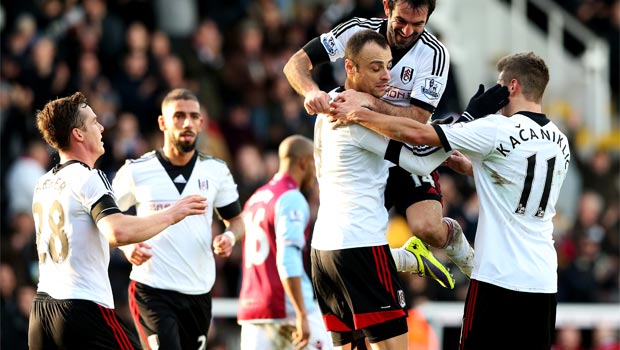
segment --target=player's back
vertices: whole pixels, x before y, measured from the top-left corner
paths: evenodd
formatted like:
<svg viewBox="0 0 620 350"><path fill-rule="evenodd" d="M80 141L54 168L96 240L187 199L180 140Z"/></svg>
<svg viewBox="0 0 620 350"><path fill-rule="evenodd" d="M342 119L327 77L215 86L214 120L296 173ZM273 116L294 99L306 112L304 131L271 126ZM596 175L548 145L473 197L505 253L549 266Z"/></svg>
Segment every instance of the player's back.
<svg viewBox="0 0 620 350"><path fill-rule="evenodd" d="M484 259L473 272L472 277L499 285L509 289L536 292L552 293L557 289L556 277L557 259L553 241L553 224L552 219L555 214L555 206L569 165L570 151L566 136L550 121L543 114L523 113L507 118L499 115L488 117L482 123L493 123L497 129L493 150L481 160L474 160L474 173L481 208L475 246L477 260Z"/></svg>
<svg viewBox="0 0 620 350"><path fill-rule="evenodd" d="M112 192L106 177L102 172L75 161L69 161L62 166L58 166L41 177L37 183L33 199L33 210L37 234L37 245L40 274L38 291L47 293L55 299L79 299L90 300L109 308L114 308L112 293L107 271L109 260L109 241L98 230L91 215L91 208L102 196Z"/></svg>

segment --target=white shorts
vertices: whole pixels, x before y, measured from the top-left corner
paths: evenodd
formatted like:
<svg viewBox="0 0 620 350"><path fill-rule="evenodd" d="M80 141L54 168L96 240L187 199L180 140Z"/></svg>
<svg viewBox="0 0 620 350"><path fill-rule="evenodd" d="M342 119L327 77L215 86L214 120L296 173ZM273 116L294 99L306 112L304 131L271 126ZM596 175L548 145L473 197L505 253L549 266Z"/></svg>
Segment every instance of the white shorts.
<svg viewBox="0 0 620 350"><path fill-rule="evenodd" d="M263 323L249 323L245 322L241 325L240 346L241 350L267 350L280 349L284 350L295 349L295 347L292 343L292 333L295 329L295 320L287 320L287 321ZM321 314L317 307L314 312L307 315L310 329L310 338L308 344L304 349L313 350L330 350L333 348L331 338L324 325Z"/></svg>

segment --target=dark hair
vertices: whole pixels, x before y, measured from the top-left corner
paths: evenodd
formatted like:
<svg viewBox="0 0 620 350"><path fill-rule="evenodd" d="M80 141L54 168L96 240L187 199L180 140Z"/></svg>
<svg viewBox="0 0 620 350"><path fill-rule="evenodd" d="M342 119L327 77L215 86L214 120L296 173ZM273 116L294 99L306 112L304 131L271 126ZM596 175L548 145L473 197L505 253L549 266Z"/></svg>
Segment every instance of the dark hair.
<svg viewBox="0 0 620 350"><path fill-rule="evenodd" d="M345 52L345 57L355 62L357 57L364 46L369 43L373 42L380 46L380 47L389 49L389 45L386 38L382 35L372 30L369 29L360 31L351 36L346 45Z"/></svg>
<svg viewBox="0 0 620 350"><path fill-rule="evenodd" d="M87 99L81 92L77 92L70 96L50 101L44 106L42 110L38 111L36 116L37 126L44 139L49 145L58 150L68 150L71 131L75 128L82 128L84 124L83 116L80 115L80 109L87 106Z"/></svg>
<svg viewBox="0 0 620 350"><path fill-rule="evenodd" d="M169 92L164 98L162 102L162 108L169 103L173 101L180 100L192 100L198 102L199 102L198 99L195 94L191 91L187 89L182 88L178 88Z"/></svg>
<svg viewBox="0 0 620 350"><path fill-rule="evenodd" d="M548 68L543 59L532 52L520 53L506 56L500 59L497 64L497 69L502 75L503 82L507 84L513 79L519 80L524 97L529 100L540 103L545 89L549 80L549 73Z"/></svg>
<svg viewBox="0 0 620 350"><path fill-rule="evenodd" d="M435 8L436 4L436 0L387 0L389 10L393 12L395 5L399 2L404 2L408 4L411 8L416 9L424 7L428 8L427 20L433 12Z"/></svg>

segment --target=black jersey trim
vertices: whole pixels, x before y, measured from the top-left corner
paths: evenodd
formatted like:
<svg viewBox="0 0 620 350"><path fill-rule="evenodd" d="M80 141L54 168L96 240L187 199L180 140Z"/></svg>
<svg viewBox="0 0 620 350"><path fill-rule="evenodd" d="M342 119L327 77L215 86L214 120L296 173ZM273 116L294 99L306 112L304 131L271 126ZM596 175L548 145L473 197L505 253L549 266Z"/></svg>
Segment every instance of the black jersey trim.
<svg viewBox="0 0 620 350"><path fill-rule="evenodd" d="M321 43L319 37L315 37L315 38L308 42L302 49L308 56L312 64L313 68L324 63L329 62L329 56L327 52Z"/></svg>
<svg viewBox="0 0 620 350"><path fill-rule="evenodd" d="M520 114L525 116L537 123L538 125L543 126L544 126L550 122L550 121L545 114L538 113L527 111L521 111L514 114Z"/></svg>
<svg viewBox="0 0 620 350"><path fill-rule="evenodd" d="M395 165L399 165L400 151L401 153L402 148L404 145L403 143L395 140L390 139L387 148L385 152L384 159L389 161L395 164Z"/></svg>
<svg viewBox="0 0 620 350"><path fill-rule="evenodd" d="M59 172L61 170L65 168L70 165L75 164L80 164L85 167L89 170L92 168L83 162L78 160L68 160L67 162L60 164L60 163L55 165L52 170L53 174L55 174Z"/></svg>
<svg viewBox="0 0 620 350"><path fill-rule="evenodd" d="M219 215L222 219L227 220L233 218L237 216L242 213L240 201L238 200L235 201L223 207L220 207L216 208L217 211Z"/></svg>
<svg viewBox="0 0 620 350"><path fill-rule="evenodd" d="M410 104L421 108L426 110L431 113L432 113L435 111L435 107L432 105L428 103L414 98L410 98Z"/></svg>
<svg viewBox="0 0 620 350"><path fill-rule="evenodd" d="M382 23L388 19L383 19L375 18L367 19L358 17L354 17L354 18L342 23L335 27L332 31L335 37L339 37L342 34L349 29L357 26L363 28L375 30L379 29Z"/></svg>
<svg viewBox="0 0 620 350"><path fill-rule="evenodd" d="M431 124L431 125L435 130L438 136L445 151L448 152L452 150L451 146L446 137L445 134L440 126L435 124Z"/></svg>
<svg viewBox="0 0 620 350"><path fill-rule="evenodd" d="M443 45L437 41L438 40L425 30L420 37L421 41L429 47L434 51L433 60L433 67L432 74L437 76L441 76L443 74L446 63L446 57Z"/></svg>
<svg viewBox="0 0 620 350"><path fill-rule="evenodd" d="M414 155L420 157L430 156L441 149L441 147L425 145L417 145L413 146L409 145L404 145L405 150L406 149Z"/></svg>
<svg viewBox="0 0 620 350"><path fill-rule="evenodd" d="M111 185L108 180L106 175L101 170L97 169L97 173L101 179L105 186L107 190L111 191L112 192L113 190Z"/></svg>
<svg viewBox="0 0 620 350"><path fill-rule="evenodd" d="M118 206L111 194L105 194L98 200L92 205L90 214L96 224L100 219L109 215L117 213L122 213Z"/></svg>

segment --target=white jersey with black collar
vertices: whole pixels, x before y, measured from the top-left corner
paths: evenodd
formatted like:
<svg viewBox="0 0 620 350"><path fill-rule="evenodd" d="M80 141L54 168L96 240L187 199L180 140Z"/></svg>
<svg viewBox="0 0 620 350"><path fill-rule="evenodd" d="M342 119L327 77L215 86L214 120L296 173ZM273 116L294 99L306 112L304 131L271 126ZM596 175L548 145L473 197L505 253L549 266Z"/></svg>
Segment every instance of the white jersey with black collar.
<svg viewBox="0 0 620 350"><path fill-rule="evenodd" d="M480 211L475 243L475 257L472 278L508 289L522 292L553 293L557 292L557 254L554 247L552 220L555 214L555 207L570 161L570 150L567 138L554 123L541 114L526 112L521 112L510 117L491 115L466 124L460 123L450 127L441 125L435 127L445 148L460 150L471 160L480 207Z"/></svg>
<svg viewBox="0 0 620 350"><path fill-rule="evenodd" d="M391 75L387 90L382 99L394 105L402 106L417 105L432 112L438 104L447 83L450 61L449 51L435 36L425 29L411 48L405 52L398 50L392 49L394 61L390 71ZM351 36L360 31L369 29L374 30L385 36L387 29L387 19L373 18L368 19L356 17L337 26L330 31L320 36L320 41L332 62L344 57L346 44ZM398 58L402 53L402 58Z"/></svg>
<svg viewBox="0 0 620 350"><path fill-rule="evenodd" d="M161 233L146 241L152 248L153 257L141 265L132 267L131 279L154 288L171 290L190 295L204 294L211 290L215 277L215 265L212 247L212 225L214 208L222 208L238 201L237 186L225 162L215 158L199 154L188 179L177 176L173 182L154 150L135 160L129 160L119 169L113 181L113 187L120 207L123 212L135 204L137 216L145 216L166 208L184 196L197 193L207 198L207 207L204 214L189 216L176 224L169 227ZM184 181L185 186L181 194L174 182Z"/></svg>
<svg viewBox="0 0 620 350"><path fill-rule="evenodd" d="M415 149L389 139L369 129L357 124L351 124L333 129L326 115L319 114L315 123L314 136L314 157L320 193L320 204L311 244L313 248L320 250L332 250L383 245L388 243L386 237L388 217L384 204L384 192L388 175L388 169L392 164L388 160L417 175L427 175L448 157L449 153L440 148ZM344 88L337 88L329 93L332 100Z"/></svg>
<svg viewBox="0 0 620 350"><path fill-rule="evenodd" d="M70 161L62 165L58 166L46 173L38 180L34 192L32 207L37 235L37 250L39 257L39 274L38 291L46 293L56 299L79 299L92 301L107 308L114 308L113 296L108 274L108 266L110 258L108 239L97 229L93 216L100 218L99 214L93 214L93 206L105 196L113 196L111 187L104 173L77 161Z"/></svg>

